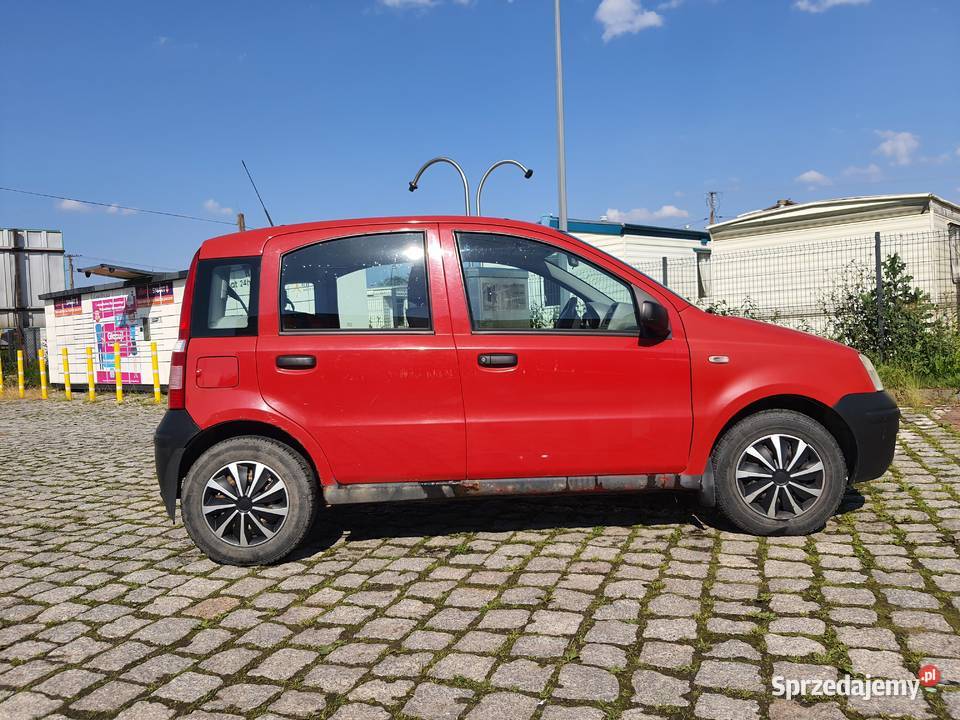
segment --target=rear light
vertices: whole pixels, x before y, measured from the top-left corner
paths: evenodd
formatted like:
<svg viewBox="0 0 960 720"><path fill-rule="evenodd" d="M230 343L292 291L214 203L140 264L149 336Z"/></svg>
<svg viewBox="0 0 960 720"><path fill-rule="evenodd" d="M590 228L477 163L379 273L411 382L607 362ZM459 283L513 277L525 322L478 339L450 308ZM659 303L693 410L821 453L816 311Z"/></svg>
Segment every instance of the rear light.
<svg viewBox="0 0 960 720"><path fill-rule="evenodd" d="M171 358L171 363L168 382L168 409L185 409L185 391L184 384L186 360L187 340L179 339L176 343Z"/></svg>
<svg viewBox="0 0 960 720"><path fill-rule="evenodd" d="M168 409L185 409L185 376L188 342L190 334L191 312L199 253L199 249L193 258L185 285L182 303L179 330L179 338L174 346L168 380Z"/></svg>

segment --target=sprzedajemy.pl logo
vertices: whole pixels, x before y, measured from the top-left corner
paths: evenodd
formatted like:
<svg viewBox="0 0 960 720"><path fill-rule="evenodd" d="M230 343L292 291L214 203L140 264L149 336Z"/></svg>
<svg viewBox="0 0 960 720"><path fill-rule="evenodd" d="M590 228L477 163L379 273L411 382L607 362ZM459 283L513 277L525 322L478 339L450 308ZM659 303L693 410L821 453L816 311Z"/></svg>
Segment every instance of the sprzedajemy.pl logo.
<svg viewBox="0 0 960 720"><path fill-rule="evenodd" d="M772 682L773 695L789 700L798 697L821 697L838 696L870 698L875 697L900 697L907 696L915 700L921 687L932 688L942 681L942 674L937 666L930 664L920 667L916 679L875 678L869 675L862 677L853 677L848 674L837 680L831 679L793 679L773 675Z"/></svg>

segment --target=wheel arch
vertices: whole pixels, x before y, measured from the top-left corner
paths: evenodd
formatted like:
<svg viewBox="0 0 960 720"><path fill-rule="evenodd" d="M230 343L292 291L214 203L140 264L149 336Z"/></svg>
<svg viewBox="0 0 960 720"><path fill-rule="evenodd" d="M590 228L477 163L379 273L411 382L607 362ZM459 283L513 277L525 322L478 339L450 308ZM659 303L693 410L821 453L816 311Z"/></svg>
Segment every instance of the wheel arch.
<svg viewBox="0 0 960 720"><path fill-rule="evenodd" d="M769 410L791 410L807 416L821 424L835 439L843 454L849 478L854 475L858 461L856 440L850 428L837 412L830 407L814 399L799 395L784 394L766 397L752 402L742 408L730 417L714 438L710 451L711 458L717 445L728 430L742 420L758 412Z"/></svg>
<svg viewBox="0 0 960 720"><path fill-rule="evenodd" d="M204 430L194 437L186 447L178 468L178 478L177 497L181 497L182 487L182 480L187 474L192 466L202 454L215 445L231 438L245 436L256 436L269 438L285 444L301 455L309 466L318 483L322 477L310 452L292 435L275 425L253 420L237 420L220 423Z"/></svg>

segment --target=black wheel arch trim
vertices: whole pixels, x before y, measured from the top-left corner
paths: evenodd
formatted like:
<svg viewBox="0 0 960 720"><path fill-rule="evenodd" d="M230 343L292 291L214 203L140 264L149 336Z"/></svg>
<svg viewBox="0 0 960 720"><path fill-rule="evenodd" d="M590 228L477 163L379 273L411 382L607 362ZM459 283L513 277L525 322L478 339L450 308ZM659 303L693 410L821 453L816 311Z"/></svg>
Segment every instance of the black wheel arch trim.
<svg viewBox="0 0 960 720"><path fill-rule="evenodd" d="M856 462L849 475L850 483L864 482L880 477L892 464L899 427L900 411L893 397L885 391L854 393L843 396L832 408L841 417L850 430L856 445Z"/></svg>

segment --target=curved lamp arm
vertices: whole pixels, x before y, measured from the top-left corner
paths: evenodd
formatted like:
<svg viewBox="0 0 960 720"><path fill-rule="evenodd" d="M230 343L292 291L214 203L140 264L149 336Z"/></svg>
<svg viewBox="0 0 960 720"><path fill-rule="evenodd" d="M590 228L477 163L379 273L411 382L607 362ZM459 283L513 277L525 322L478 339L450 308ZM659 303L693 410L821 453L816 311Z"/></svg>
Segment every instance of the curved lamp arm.
<svg viewBox="0 0 960 720"><path fill-rule="evenodd" d="M409 191L414 193L418 188L418 183L423 173L431 166L437 163L445 163L453 166L458 172L463 183L464 193L465 211L467 216L471 216L470 192L468 180L461 166L455 161L446 157L436 157L425 163L419 170L414 178L409 184Z"/></svg>
<svg viewBox="0 0 960 720"><path fill-rule="evenodd" d="M483 188L488 178L494 170L503 165L513 165L520 169L524 174L524 178L529 179L533 174L533 170L527 168L519 162L511 159L499 161L490 167L483 176L477 190L476 199L476 213L478 216L482 215L481 208L481 197Z"/></svg>

